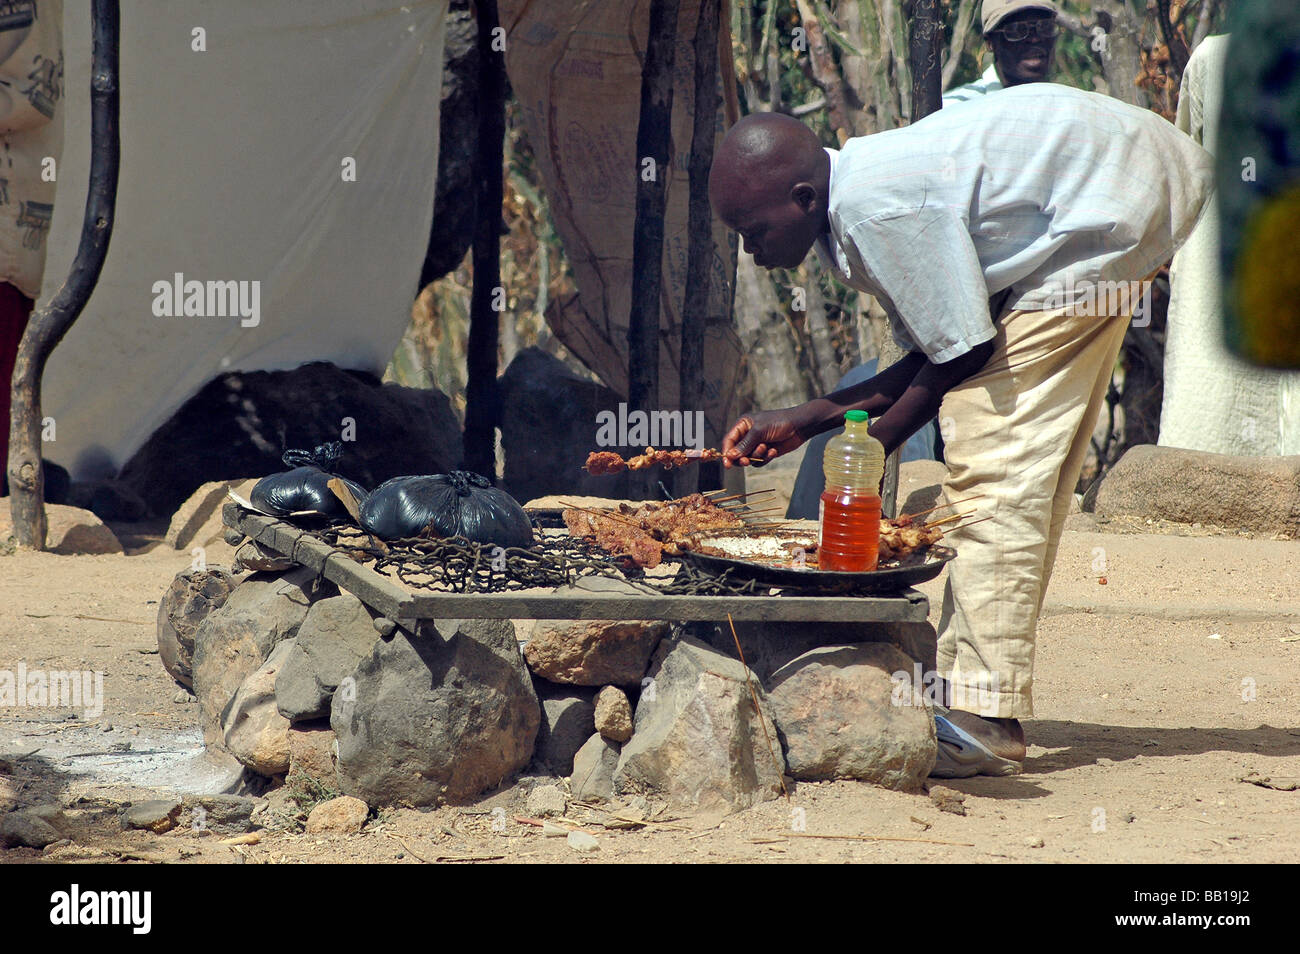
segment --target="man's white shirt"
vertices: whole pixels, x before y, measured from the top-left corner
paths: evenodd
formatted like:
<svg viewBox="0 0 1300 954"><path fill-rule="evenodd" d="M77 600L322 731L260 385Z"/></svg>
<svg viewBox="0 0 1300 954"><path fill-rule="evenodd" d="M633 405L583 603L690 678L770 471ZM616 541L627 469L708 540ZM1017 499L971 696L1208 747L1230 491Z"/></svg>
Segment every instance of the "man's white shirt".
<svg viewBox="0 0 1300 954"><path fill-rule="evenodd" d="M945 108L953 103L968 101L1004 89L1003 85L998 75L995 64L988 67L978 80L956 87L942 95L942 103Z"/></svg>
<svg viewBox="0 0 1300 954"><path fill-rule="evenodd" d="M1010 288L1007 308L1059 308L1083 295L1090 283L1140 280L1168 260L1192 230L1213 188L1212 157L1160 116L1103 95L1043 82L1008 88L996 96L950 105L910 126L849 140L839 152L832 150L829 207L831 243L819 239L817 249L825 264L850 286L877 296L889 315L895 339L907 350L920 350L941 364L996 336L988 298Z"/></svg>

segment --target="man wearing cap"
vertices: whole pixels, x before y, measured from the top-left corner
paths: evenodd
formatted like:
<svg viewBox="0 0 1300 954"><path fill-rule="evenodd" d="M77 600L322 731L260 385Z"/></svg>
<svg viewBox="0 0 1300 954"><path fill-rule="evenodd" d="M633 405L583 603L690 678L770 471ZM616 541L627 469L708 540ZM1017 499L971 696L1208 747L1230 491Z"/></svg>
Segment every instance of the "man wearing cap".
<svg viewBox="0 0 1300 954"><path fill-rule="evenodd" d="M848 140L840 151L823 150L815 134L795 118L766 112L747 116L732 128L717 151L709 181L711 205L763 268L794 268L813 247L841 282L879 298L905 357L870 380L792 408L745 414L723 438L724 466L763 464L842 422L850 408L872 414L871 432L890 453L937 413L943 427L948 474L942 489L948 502L973 498L980 519L947 535L959 556L949 565L939 624L938 664L946 706L936 708L939 777L1017 773L1027 752L1019 720L1031 715L1035 629L1063 525L1134 304L1144 300L1144 282L1190 234L1213 187L1210 155L1158 115L1111 98L1051 83L1029 83L1000 92L976 108L943 109L910 126Z"/></svg>
<svg viewBox="0 0 1300 954"><path fill-rule="evenodd" d="M1056 5L1049 0L984 0L981 16L983 34L993 53L994 62L978 80L953 89L943 95L943 105L976 99L988 93L1027 83L1047 81L1051 68L1057 34Z"/></svg>

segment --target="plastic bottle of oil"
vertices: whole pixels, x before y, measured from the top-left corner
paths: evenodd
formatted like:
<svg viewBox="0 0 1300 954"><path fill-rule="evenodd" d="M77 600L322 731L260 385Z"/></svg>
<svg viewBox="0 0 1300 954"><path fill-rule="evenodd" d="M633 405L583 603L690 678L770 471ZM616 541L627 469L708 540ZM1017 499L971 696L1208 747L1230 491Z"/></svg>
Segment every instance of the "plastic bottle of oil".
<svg viewBox="0 0 1300 954"><path fill-rule="evenodd" d="M885 456L882 444L868 433L869 415L864 411L855 410L845 413L845 431L827 443L823 459L825 486L820 505L820 537L818 564L821 570L854 571L871 571L877 568L881 505L879 487L883 474Z"/></svg>

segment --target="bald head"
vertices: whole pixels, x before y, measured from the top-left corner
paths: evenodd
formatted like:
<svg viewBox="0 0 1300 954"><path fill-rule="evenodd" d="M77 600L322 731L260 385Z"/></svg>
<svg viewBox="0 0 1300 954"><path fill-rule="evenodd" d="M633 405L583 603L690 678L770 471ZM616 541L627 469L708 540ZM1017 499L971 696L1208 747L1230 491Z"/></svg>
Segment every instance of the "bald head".
<svg viewBox="0 0 1300 954"><path fill-rule="evenodd" d="M819 236L828 229L826 214L829 186L829 159L812 130L796 120L783 114L761 113L744 117L729 132L718 149L710 173L709 191L712 207L725 224L738 231L758 264L768 268L792 268L798 265Z"/></svg>

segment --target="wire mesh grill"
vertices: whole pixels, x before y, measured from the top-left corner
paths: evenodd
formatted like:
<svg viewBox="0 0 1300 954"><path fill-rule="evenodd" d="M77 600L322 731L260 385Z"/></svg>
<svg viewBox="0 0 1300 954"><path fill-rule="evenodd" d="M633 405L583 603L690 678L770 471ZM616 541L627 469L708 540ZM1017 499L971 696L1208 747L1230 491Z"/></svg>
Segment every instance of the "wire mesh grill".
<svg viewBox="0 0 1300 954"><path fill-rule="evenodd" d="M328 547L412 588L451 593L499 593L536 588L555 588L573 584L584 578L602 577L630 582L664 595L709 595L758 596L770 594L771 586L752 580L734 580L729 571L714 575L680 563L675 576L650 576L627 560L616 558L588 541L565 534L551 535L536 534L536 543L530 548L506 548L473 542L461 537L382 541L349 523L335 523L318 530L306 530Z"/></svg>

